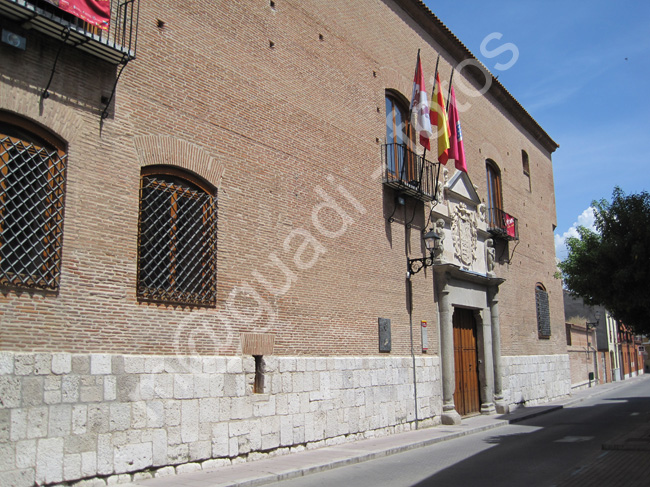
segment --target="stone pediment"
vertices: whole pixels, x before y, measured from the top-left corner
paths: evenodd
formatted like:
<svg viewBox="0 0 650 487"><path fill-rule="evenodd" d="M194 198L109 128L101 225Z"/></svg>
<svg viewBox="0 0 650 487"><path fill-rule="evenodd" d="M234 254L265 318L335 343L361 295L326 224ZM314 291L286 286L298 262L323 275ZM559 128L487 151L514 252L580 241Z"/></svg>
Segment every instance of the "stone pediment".
<svg viewBox="0 0 650 487"><path fill-rule="evenodd" d="M486 209L466 172L458 171L448 180L446 168L443 173L444 182L438 187L445 192L439 204L432 208L431 217L437 232L443 236L440 249L437 253L437 262L455 265L465 271L477 273L484 276L492 272L494 259L492 243L486 230Z"/></svg>
<svg viewBox="0 0 650 487"><path fill-rule="evenodd" d="M450 199L458 199L472 206L477 207L481 202L479 197L467 173L460 171L456 171L456 172L449 181L446 186L447 198Z"/></svg>

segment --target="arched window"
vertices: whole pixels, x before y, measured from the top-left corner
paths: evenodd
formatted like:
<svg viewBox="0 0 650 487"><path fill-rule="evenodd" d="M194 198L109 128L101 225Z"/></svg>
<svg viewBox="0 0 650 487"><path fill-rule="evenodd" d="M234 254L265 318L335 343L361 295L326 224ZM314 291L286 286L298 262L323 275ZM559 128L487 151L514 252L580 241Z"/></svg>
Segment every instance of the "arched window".
<svg viewBox="0 0 650 487"><path fill-rule="evenodd" d="M488 228L499 228L503 226L501 182L500 170L493 160L488 159L486 162L487 188Z"/></svg>
<svg viewBox="0 0 650 487"><path fill-rule="evenodd" d="M550 313L549 307L548 294L543 284L538 282L535 287L536 308L537 316L538 334L539 338L548 338L551 336Z"/></svg>
<svg viewBox="0 0 650 487"><path fill-rule="evenodd" d="M531 191L532 190L530 172L530 168L529 157L526 151L522 149L521 154L522 152L522 165L523 173L525 177L527 180L528 186L528 190Z"/></svg>
<svg viewBox="0 0 650 487"><path fill-rule="evenodd" d="M0 110L0 285L4 286L55 291L59 289L63 228L67 154L65 142L36 124Z"/></svg>
<svg viewBox="0 0 650 487"><path fill-rule="evenodd" d="M403 102L399 100L395 94L387 93L385 98L386 104L386 144L388 173L392 176L398 179L409 181L416 178L415 164L412 149L415 145L414 131L411 128L408 116L408 110Z"/></svg>
<svg viewBox="0 0 650 487"><path fill-rule="evenodd" d="M149 166L142 170L140 201L138 257L138 284L137 295L140 300L190 305L211 306L216 305L216 267L217 207L216 188L196 176L174 167L164 166Z"/></svg>

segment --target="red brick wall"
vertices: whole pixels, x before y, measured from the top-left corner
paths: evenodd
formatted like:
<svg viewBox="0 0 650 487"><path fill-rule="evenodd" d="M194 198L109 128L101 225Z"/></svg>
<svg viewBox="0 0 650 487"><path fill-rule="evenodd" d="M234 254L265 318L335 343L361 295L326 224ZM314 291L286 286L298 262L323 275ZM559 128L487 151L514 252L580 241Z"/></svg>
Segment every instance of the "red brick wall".
<svg viewBox="0 0 650 487"><path fill-rule="evenodd" d="M595 343L595 331L587 332L584 325L579 325L567 324L571 333L571 345L567 347L570 360L571 378L571 382L572 386L587 384L589 380L589 373L595 373L595 361L598 360L594 347ZM603 370L599 370L599 377L603 375Z"/></svg>
<svg viewBox="0 0 650 487"><path fill-rule="evenodd" d="M429 89L440 45L402 11L391 3L360 0L352 5L339 2L277 1L275 11L265 2L220 2L217 6L203 2L141 2L137 59L129 64L120 78L110 118L100 122L101 97L109 94L118 70L70 48L64 48L51 88L52 96L39 105L39 96L48 79L58 43L27 32L28 48L24 53L0 44L4 68L0 97L1 107L37 121L67 140L69 154L61 284L58 295L5 291L0 298L2 349L85 352L237 354L240 331L274 332L277 354L377 354L377 318L392 319L393 354L408 354L410 344L405 284L406 256L423 256L419 233L426 223L424 206L411 200L388 224L394 197L377 175L385 133L384 90L393 88L409 98L416 51L420 48ZM471 99L458 90L459 102L470 106L461 116L470 177L484 199L486 192L485 159L492 158L502 171L504 209L518 218L520 239L510 261L497 266L496 274L508 280L502 285L500 305L503 355L565 353L561 284L553 278L555 209L551 157L491 95ZM152 162L176 164L198 173L219 187L218 302L214 309L142 304L135 298L139 175L141 166ZM431 272L423 272L414 277L414 323L429 322L429 354L437 350L437 316ZM535 283L542 282L550 294L552 334L550 341L537 338ZM453 60L447 52L441 52L440 77L448 81ZM521 149L529 154L532 192L522 170ZM322 205L330 197L340 213ZM413 228L404 227L414 213ZM270 292L262 282L269 282L276 292Z"/></svg>

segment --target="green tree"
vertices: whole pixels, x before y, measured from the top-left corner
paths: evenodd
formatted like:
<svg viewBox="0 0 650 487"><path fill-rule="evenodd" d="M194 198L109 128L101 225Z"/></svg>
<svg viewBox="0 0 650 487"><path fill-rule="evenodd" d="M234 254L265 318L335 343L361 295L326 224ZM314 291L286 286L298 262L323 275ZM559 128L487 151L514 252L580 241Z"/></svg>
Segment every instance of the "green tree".
<svg viewBox="0 0 650 487"><path fill-rule="evenodd" d="M587 304L604 306L617 319L634 328L636 333L650 335L650 194L645 191L635 194L627 195L617 186L613 192L612 203L602 200L593 202L596 232L584 227L578 227L579 237L567 238L568 257L558 264L565 287L572 293L582 297Z"/></svg>

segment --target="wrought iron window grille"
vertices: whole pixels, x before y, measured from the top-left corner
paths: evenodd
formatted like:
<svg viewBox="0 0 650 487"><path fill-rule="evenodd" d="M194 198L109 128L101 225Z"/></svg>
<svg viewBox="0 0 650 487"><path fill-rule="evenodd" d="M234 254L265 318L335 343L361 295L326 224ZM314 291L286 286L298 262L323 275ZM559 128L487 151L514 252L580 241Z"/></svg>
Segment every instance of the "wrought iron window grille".
<svg viewBox="0 0 650 487"><path fill-rule="evenodd" d="M539 338L550 338L551 334L550 313L548 295L547 291L539 286L535 288L537 322L538 326L538 334Z"/></svg>
<svg viewBox="0 0 650 487"><path fill-rule="evenodd" d="M48 149L29 142L6 136L0 136L0 202L0 285L4 286L55 291L59 288L63 226L66 162L67 155Z"/></svg>
<svg viewBox="0 0 650 487"><path fill-rule="evenodd" d="M201 306L216 306L216 249L217 213L216 196L159 178L145 176L142 180L140 200L139 231L138 282L137 294L140 300L174 304Z"/></svg>

